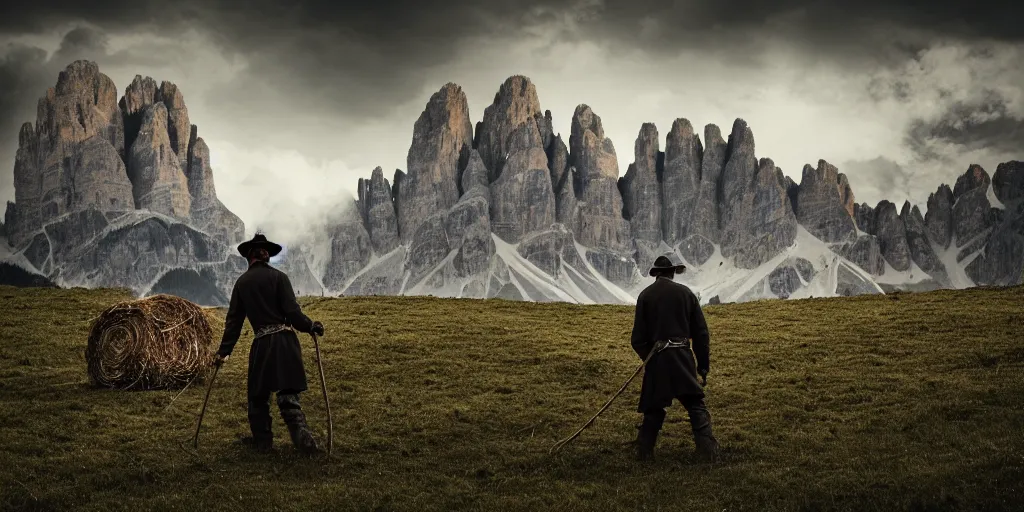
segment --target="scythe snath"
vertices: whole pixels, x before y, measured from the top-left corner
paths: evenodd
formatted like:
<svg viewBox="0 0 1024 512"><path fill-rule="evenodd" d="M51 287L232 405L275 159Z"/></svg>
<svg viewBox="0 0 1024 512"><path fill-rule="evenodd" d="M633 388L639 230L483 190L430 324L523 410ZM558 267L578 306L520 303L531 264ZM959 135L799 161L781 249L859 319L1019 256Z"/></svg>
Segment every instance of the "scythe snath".
<svg viewBox="0 0 1024 512"><path fill-rule="evenodd" d="M219 363L215 365L214 372L210 380L204 400L203 405L198 417L195 434L193 440L193 448L198 449L198 441L201 425L204 417L211 391L212 391L214 381L220 368L223 363Z"/></svg>
<svg viewBox="0 0 1024 512"><path fill-rule="evenodd" d="M328 424L328 441L327 456L331 456L333 445L333 424L326 384L325 376L322 363L321 353L318 341L318 336L314 333L310 333L314 343L321 384L322 393L324 398Z"/></svg>
<svg viewBox="0 0 1024 512"><path fill-rule="evenodd" d="M596 414L572 435L556 443L552 448L549 453L553 453L559 451L563 447L578 437L584 430L592 425L595 421L628 386L635 378L643 370L654 355L664 349L668 344L659 342L652 349L645 360L640 364L634 372L619 389L604 405Z"/></svg>

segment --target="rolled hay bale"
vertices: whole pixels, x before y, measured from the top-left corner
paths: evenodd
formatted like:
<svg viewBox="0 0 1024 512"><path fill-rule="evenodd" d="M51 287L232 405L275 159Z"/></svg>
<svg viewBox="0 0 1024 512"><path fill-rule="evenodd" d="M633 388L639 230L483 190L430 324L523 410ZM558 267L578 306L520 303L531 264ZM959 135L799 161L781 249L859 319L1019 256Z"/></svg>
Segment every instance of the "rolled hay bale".
<svg viewBox="0 0 1024 512"><path fill-rule="evenodd" d="M85 355L90 378L94 385L124 390L170 389L183 386L199 374L209 371L214 352L212 344L212 329L201 307L187 300L169 295L157 295L148 298L118 303L101 313L92 324Z"/></svg>

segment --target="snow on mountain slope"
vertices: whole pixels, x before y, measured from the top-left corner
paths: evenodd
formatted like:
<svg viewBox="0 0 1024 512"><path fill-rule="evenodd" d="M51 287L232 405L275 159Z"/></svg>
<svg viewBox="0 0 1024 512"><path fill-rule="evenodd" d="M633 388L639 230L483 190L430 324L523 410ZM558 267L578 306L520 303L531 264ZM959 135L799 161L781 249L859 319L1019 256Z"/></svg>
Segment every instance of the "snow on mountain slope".
<svg viewBox="0 0 1024 512"><path fill-rule="evenodd" d="M454 262L458 251L453 250L416 283L409 282L404 263L409 250L403 245L385 255L374 255L369 263L350 279L343 290L327 290L330 295L367 294L363 284L370 277L395 283L393 295L426 295L457 298L508 298L531 301L560 301L584 304L608 303L633 304L640 292L654 280L645 275L628 289L623 289L608 280L590 264L587 255L590 249L578 243L571 247L578 257L569 259L583 263L574 267L560 256L556 276L545 272L520 254L518 244L511 244L492 234L495 250L487 270L477 275L461 276L455 271ZM723 302L738 302L763 299L824 297L866 293L885 293L883 286L897 289L936 285L933 278L914 264L906 271L896 271L886 262L883 275L873 276L800 226L793 244L770 260L752 269L739 268L731 258L724 257L718 245L703 265L693 265L676 252L671 252L673 257L687 265L686 271L676 279L691 288L704 304L716 296ZM975 286L963 269L978 255L976 251L957 263L958 247L942 250L934 248L949 272L950 285L959 288ZM324 269L331 263L325 249L304 249L299 252L318 279L322 277L316 269ZM663 244L663 253L670 254L670 249Z"/></svg>
<svg viewBox="0 0 1024 512"><path fill-rule="evenodd" d="M584 262L586 268L576 268L561 260L557 277L542 270L521 255L516 244L511 244L492 234L495 250L488 271L483 275L466 277L457 275L453 270L453 261L458 251L452 251L417 283L408 283L400 289L400 295L431 295L441 297L476 298L489 298L511 293L515 298L531 301L560 301L584 304L605 303L629 303L635 301L635 296L612 284L585 261L587 248L578 245L574 248L579 254L578 260ZM472 290L472 283L487 283ZM395 272L405 272L396 268Z"/></svg>

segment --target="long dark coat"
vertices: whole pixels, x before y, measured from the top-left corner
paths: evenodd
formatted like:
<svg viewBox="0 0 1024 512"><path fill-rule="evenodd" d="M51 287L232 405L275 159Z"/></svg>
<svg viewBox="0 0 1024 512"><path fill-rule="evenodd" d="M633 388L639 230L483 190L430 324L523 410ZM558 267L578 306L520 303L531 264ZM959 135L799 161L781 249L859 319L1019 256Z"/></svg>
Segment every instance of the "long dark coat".
<svg viewBox="0 0 1024 512"><path fill-rule="evenodd" d="M225 322L225 328L218 355L230 355L240 336L243 322L246 318L255 333L265 326L280 325L289 325L299 332L308 333L312 331L313 322L302 311L296 300L290 280L284 273L263 262L256 262L235 282ZM249 357L248 376L248 399L261 399L277 391L301 392L308 389L299 340L294 332L289 330L275 333L254 339Z"/></svg>
<svg viewBox="0 0 1024 512"><path fill-rule="evenodd" d="M646 359L656 342L664 340L692 340L692 351L685 348L671 348L654 355L645 369L638 411L642 413L652 409L668 407L674 399L684 400L688 397L703 398L704 392L698 380L698 369L705 370L709 369L709 332L698 299L688 287L663 277L658 277L653 283L641 292L637 300L631 345L641 359Z"/></svg>

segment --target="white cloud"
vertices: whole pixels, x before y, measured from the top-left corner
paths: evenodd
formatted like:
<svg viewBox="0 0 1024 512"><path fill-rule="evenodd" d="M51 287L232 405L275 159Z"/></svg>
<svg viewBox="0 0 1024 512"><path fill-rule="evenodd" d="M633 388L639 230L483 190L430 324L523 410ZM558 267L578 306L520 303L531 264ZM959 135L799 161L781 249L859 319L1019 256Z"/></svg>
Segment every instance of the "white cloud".
<svg viewBox="0 0 1024 512"><path fill-rule="evenodd" d="M259 227L269 236L286 243L302 238L318 227L326 217L350 205L355 196L359 173L352 170L342 161L312 162L297 151L277 148L251 148L238 146L226 140L208 140L211 150L211 163L218 196L226 206L242 218L250 235Z"/></svg>

